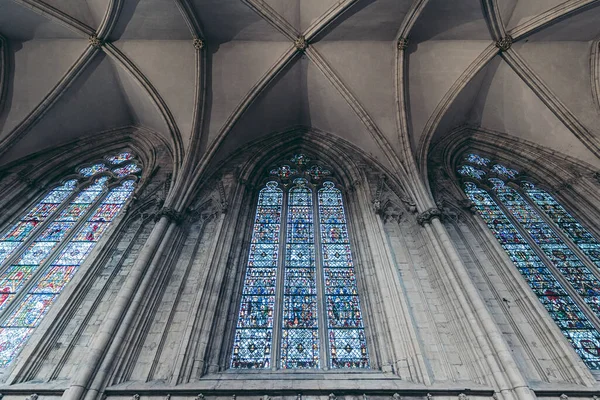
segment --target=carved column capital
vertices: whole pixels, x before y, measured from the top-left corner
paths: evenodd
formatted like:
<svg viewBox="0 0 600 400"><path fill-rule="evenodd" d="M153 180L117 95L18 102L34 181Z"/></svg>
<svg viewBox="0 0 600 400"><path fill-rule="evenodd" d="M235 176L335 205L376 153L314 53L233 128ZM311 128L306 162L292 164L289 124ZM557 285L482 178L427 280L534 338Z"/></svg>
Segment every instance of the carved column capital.
<svg viewBox="0 0 600 400"><path fill-rule="evenodd" d="M512 45L513 41L513 40L512 36L508 35L504 36L506 37L501 38L496 41L496 47L500 49L502 51L506 51L510 49Z"/></svg>
<svg viewBox="0 0 600 400"><path fill-rule="evenodd" d="M94 35L89 36L88 41L89 39L89 44L96 48L101 48L104 44L104 42L100 39L94 34Z"/></svg>
<svg viewBox="0 0 600 400"><path fill-rule="evenodd" d="M409 43L409 39L408 38L400 37L397 42L397 46L398 50L404 50L408 47Z"/></svg>
<svg viewBox="0 0 600 400"><path fill-rule="evenodd" d="M308 45L308 43L304 36L300 35L301 36L298 36L294 42L294 45L299 52L303 52L307 49Z"/></svg>
<svg viewBox="0 0 600 400"><path fill-rule="evenodd" d="M417 221L419 225L423 226L427 223L429 223L435 218L440 218L442 214L440 210L435 207L433 207L417 215Z"/></svg>
<svg viewBox="0 0 600 400"><path fill-rule="evenodd" d="M200 38L195 38L197 39L193 39L193 45L196 50L201 50L204 48L205 44L204 40Z"/></svg>
<svg viewBox="0 0 600 400"><path fill-rule="evenodd" d="M469 211L472 213L475 213L476 211L476 207L474 203L469 199L462 199L458 201L458 203L460 207Z"/></svg>
<svg viewBox="0 0 600 400"><path fill-rule="evenodd" d="M175 209L172 207L162 207L158 212L156 216L157 220L164 216L171 221L176 223L177 224L181 223L184 219L184 218L183 214L179 212Z"/></svg>

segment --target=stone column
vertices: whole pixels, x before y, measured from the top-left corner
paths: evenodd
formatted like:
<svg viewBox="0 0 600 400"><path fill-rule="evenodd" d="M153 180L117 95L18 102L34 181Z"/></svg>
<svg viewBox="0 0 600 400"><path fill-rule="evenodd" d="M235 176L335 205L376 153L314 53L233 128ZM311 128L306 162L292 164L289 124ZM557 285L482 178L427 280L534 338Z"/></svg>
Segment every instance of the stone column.
<svg viewBox="0 0 600 400"><path fill-rule="evenodd" d="M447 274L451 288L455 293L470 323L469 328L472 329L479 345L484 353L484 357L492 372L490 379L494 382L500 396L506 400L531 400L537 398L528 386L511 354L510 349L504 340L501 333L486 307L470 277L466 267L460 258L445 228L440 220L441 212L436 208L430 208L417 217L418 223L424 227L434 247L442 260L447 260L443 263L451 269Z"/></svg>
<svg viewBox="0 0 600 400"><path fill-rule="evenodd" d="M111 311L105 318L101 329L97 333L88 354L88 361L81 368L62 397L66 400L81 400L84 396L88 399L95 399L102 386L111 364L110 360L116 352L109 350L120 348L125 335L117 335L118 331L125 332L132 321L140 302L133 302L134 297L138 290L143 291L150 281L144 276L152 276L159 265L159 261L177 227L179 215L174 209L164 208L159 213L160 218L146 242L121 289L112 303Z"/></svg>

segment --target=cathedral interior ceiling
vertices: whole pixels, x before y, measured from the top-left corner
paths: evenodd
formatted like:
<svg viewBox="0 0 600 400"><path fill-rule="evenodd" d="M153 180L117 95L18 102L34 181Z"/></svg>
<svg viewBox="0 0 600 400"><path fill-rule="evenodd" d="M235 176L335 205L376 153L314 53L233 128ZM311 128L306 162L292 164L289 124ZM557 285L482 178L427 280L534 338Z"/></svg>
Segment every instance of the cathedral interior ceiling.
<svg viewBox="0 0 600 400"><path fill-rule="evenodd" d="M425 166L429 148L458 126L467 125L522 138L599 167L600 107L598 103L600 0L454 0L265 0L130 0L116 3L106 0L0 0L0 32L6 43L0 52L5 77L0 85L0 163L6 163L35 152L100 132L128 126L143 126L165 136L181 163L189 152L200 166L226 157L240 147L273 133L301 126L340 136L392 169L409 157L416 157L418 165ZM497 40L512 36L500 52ZM398 39L409 38L408 46L398 46Z"/></svg>

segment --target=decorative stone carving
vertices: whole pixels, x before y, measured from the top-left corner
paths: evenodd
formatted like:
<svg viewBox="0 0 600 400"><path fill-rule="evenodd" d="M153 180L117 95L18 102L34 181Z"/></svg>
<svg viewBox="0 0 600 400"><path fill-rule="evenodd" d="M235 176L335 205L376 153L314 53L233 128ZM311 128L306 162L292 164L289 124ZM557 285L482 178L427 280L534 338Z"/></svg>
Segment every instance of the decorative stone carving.
<svg viewBox="0 0 600 400"><path fill-rule="evenodd" d="M432 400L433 396L432 397L431 393L427 393L426 398L427 396L427 400Z"/></svg>
<svg viewBox="0 0 600 400"><path fill-rule="evenodd" d="M468 398L466 394L462 393L461 392L458 396L458 399L461 400L467 400Z"/></svg>
<svg viewBox="0 0 600 400"><path fill-rule="evenodd" d="M298 393L296 397L296 400L302 400L302 394Z"/></svg>
<svg viewBox="0 0 600 400"><path fill-rule="evenodd" d="M500 49L502 51L506 51L510 49L512 45L513 41L513 39L510 35L506 35L506 36L496 41L496 47Z"/></svg>
<svg viewBox="0 0 600 400"><path fill-rule="evenodd" d="M564 394L561 394L559 398L561 399L559 400L568 400L568 396L567 395L563 393Z"/></svg>
<svg viewBox="0 0 600 400"><path fill-rule="evenodd" d="M140 395L139 394L135 394L132 396L132 400L138 400L140 399Z"/></svg>
<svg viewBox="0 0 600 400"><path fill-rule="evenodd" d="M363 393L363 400L368 400L368 399L367 395Z"/></svg>
<svg viewBox="0 0 600 400"><path fill-rule="evenodd" d="M199 393L195 398L195 400L204 400L205 398L205 396L201 393Z"/></svg>
<svg viewBox="0 0 600 400"><path fill-rule="evenodd" d="M419 225L423 226L427 223L429 223L435 218L440 218L442 215L441 211L436 207L433 207L421 213L417 216L417 221Z"/></svg>
<svg viewBox="0 0 600 400"><path fill-rule="evenodd" d="M193 39L193 45L196 50L201 50L204 48L205 44L204 40L199 38L195 38L197 39Z"/></svg>
<svg viewBox="0 0 600 400"><path fill-rule="evenodd" d="M476 207L474 203L469 199L462 199L458 201L459 206L473 213L477 212L476 211Z"/></svg>
<svg viewBox="0 0 600 400"><path fill-rule="evenodd" d="M393 399L396 400L401 400L401 397L399 393L394 393L392 396Z"/></svg>
<svg viewBox="0 0 600 400"><path fill-rule="evenodd" d="M305 38L305 37L301 35L294 41L294 45L298 51L303 52L307 49L308 45L308 43Z"/></svg>
<svg viewBox="0 0 600 400"><path fill-rule="evenodd" d="M409 43L409 39L407 38L400 37L397 42L398 51L399 50L404 50L408 47Z"/></svg>
<svg viewBox="0 0 600 400"><path fill-rule="evenodd" d="M27 396L27 400L38 400L39 396L38 394L34 393L32 394L28 397Z"/></svg>
<svg viewBox="0 0 600 400"><path fill-rule="evenodd" d="M333 393L331 393L328 395L328 399L331 400L337 400L337 396Z"/></svg>
<svg viewBox="0 0 600 400"><path fill-rule="evenodd" d="M162 207L158 212L156 216L156 220L158 220L163 216L167 217L170 221L177 223L177 224L182 222L184 218L183 214L171 207Z"/></svg>
<svg viewBox="0 0 600 400"><path fill-rule="evenodd" d="M225 190L222 180L219 180L218 184L218 188L220 199L220 203L221 213L226 213L228 209L228 202L226 197Z"/></svg>
<svg viewBox="0 0 600 400"><path fill-rule="evenodd" d="M263 394L262 400L271 400L271 397L269 395L265 394L264 396Z"/></svg>
<svg viewBox="0 0 600 400"><path fill-rule="evenodd" d="M96 48L101 48L104 44L102 40L100 40L95 34L90 36L89 35L88 41L89 39L89 44Z"/></svg>
<svg viewBox="0 0 600 400"><path fill-rule="evenodd" d="M494 400L498 400L499 398L498 393L496 392L494 392L492 396L492 397Z"/></svg>
<svg viewBox="0 0 600 400"><path fill-rule="evenodd" d="M165 400L170 400L171 398L171 394L168 394L165 396Z"/></svg>

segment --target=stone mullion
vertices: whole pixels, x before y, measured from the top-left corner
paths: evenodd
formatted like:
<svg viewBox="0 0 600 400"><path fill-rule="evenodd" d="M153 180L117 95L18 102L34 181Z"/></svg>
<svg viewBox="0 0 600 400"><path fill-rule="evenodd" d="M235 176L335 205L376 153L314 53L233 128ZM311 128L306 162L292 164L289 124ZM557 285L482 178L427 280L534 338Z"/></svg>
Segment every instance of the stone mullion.
<svg viewBox="0 0 600 400"><path fill-rule="evenodd" d="M322 251L322 241L321 234L318 192L319 188L315 186L312 191L313 205L313 230L314 238L313 243L314 247L315 261L316 286L317 292L318 331L320 340L320 369L326 370L330 369L331 351L328 340L329 334L329 327L327 313L327 296L325 290L324 273L324 269Z"/></svg>
<svg viewBox="0 0 600 400"><path fill-rule="evenodd" d="M283 190L282 205L280 219L279 246L278 261L277 259L276 291L274 308L272 342L271 350L271 370L275 370L279 369L281 358L281 341L283 326L282 327L284 303L285 269L287 233L287 219L289 190Z"/></svg>
<svg viewBox="0 0 600 400"><path fill-rule="evenodd" d="M114 336L117 330L121 325L128 325L129 321L124 319L127 311L136 307L130 302L139 288L146 273L151 275L158 266L158 260L164 251L171 237L176 229L176 223L165 215L162 215L160 219L156 224L114 301L110 311L106 316L102 325L88 351L87 363L81 366L76 375L71 381L63 396L63 400L79 400L88 392L88 398L95 398L99 391L98 387L90 386L95 374L108 374L106 370L102 371L98 370L111 344L119 345L123 338Z"/></svg>
<svg viewBox="0 0 600 400"><path fill-rule="evenodd" d="M406 303L404 291L398 281L398 273L394 267L391 255L385 241L383 224L379 216L377 216L371 207L368 195L363 185L359 184L356 188L356 195L365 226L365 230L368 248L373 249L372 257L375 265L380 265L374 270L378 288L383 298L381 304L387 323L382 329L388 336L387 341L392 349L388 359L395 371L401 378L424 383L430 380L426 371L422 355L419 348L417 334L413 329L413 324L409 317L409 311ZM399 364L398 360L406 360L406 365Z"/></svg>
<svg viewBox="0 0 600 400"><path fill-rule="evenodd" d="M475 321L471 326L478 343L482 350L486 361L492 371L491 378L495 381L495 386L504 400L515 399L523 400L528 399L533 400L535 396L529 389L526 381L520 372L508 346L495 322L488 311L475 286L471 280L466 267L460 258L449 236L440 220L436 217L424 225L429 236L438 243L443 252L443 257L447 257L452 273L448 275L450 283L457 294L460 302L469 320Z"/></svg>
<svg viewBox="0 0 600 400"><path fill-rule="evenodd" d="M582 363L572 361L581 359L578 355L573 359L574 350L565 340L557 325L550 317L548 313L516 267L506 252L492 233L485 222L478 216L471 214L467 218L467 226L476 237L480 245L487 250L488 256L494 259L497 273L513 297L515 302L540 340L544 344L543 348L550 352L554 362L558 365L565 379L584 384L589 384L591 378L587 367L582 367ZM535 362L535 355L530 353L531 359ZM507 318L510 313L506 312ZM546 371L542 374L546 376Z"/></svg>

